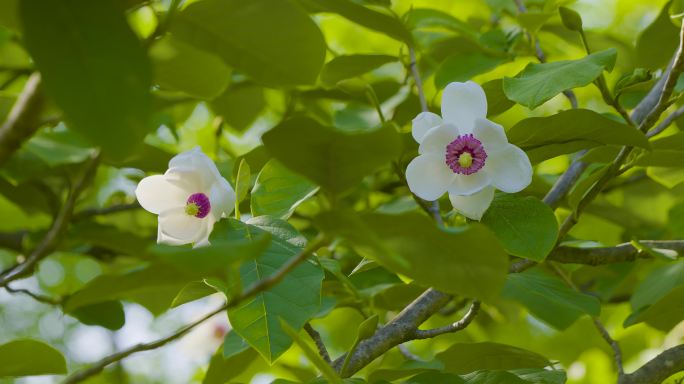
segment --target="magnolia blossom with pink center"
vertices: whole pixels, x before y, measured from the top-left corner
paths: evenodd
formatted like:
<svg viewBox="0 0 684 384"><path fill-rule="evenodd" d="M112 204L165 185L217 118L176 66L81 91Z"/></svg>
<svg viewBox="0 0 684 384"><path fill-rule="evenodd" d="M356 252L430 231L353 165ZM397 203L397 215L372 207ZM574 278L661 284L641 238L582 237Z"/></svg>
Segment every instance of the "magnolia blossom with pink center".
<svg viewBox="0 0 684 384"><path fill-rule="evenodd" d="M476 83L469 81L465 83L454 82L446 86L442 98L442 116L429 112L422 112L413 120L412 131L413 137L419 144L419 156L412 160L406 171L407 182L412 192L424 200L435 201L447 192L455 210L472 219L479 220L492 202L495 189L510 193L519 192L531 183L532 175L531 163L523 150L508 142L504 129L498 124L486 119L487 101L483 89Z"/></svg>
<svg viewBox="0 0 684 384"><path fill-rule="evenodd" d="M168 170L162 175L149 176L140 181L136 190L136 196L141 206L148 211L158 215L158 243L174 245L192 244L196 247L209 244L209 237L215 222L231 214L235 203L235 194L233 188L220 174L214 162L203 153L197 146L192 150L181 153L170 160Z"/></svg>

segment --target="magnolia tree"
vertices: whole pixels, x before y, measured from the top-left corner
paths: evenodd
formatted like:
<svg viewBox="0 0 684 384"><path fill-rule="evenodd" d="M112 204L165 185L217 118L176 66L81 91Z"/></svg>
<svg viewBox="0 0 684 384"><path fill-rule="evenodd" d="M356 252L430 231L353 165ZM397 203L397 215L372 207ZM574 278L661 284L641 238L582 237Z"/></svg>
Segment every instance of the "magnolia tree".
<svg viewBox="0 0 684 384"><path fill-rule="evenodd" d="M0 3L0 239L0 383L13 383L16 377L50 375L43 381L18 378L16 383L418 383L521 384L608 383L631 384L681 383L684 377L684 264L678 256L684 249L684 138L681 131L684 52L681 26L682 1L622 1L484 0L479 1L337 0L5 0ZM193 350L173 353L174 363L146 359L146 371L131 363L142 356L156 356L197 335L207 323L214 326L210 337L197 339ZM142 312L160 327L154 335L132 331ZM75 339L84 331L107 335L114 344L103 353L100 338Z"/></svg>

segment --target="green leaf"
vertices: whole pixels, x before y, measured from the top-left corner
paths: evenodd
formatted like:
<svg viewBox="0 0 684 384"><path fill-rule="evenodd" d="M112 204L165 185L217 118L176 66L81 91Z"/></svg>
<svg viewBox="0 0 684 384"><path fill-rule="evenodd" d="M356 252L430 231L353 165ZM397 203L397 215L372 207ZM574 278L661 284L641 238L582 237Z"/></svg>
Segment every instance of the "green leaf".
<svg viewBox="0 0 684 384"><path fill-rule="evenodd" d="M475 39L478 35L474 28L467 23L462 21L448 13L436 9L426 8L413 8L408 13L407 25L412 29L431 28L445 28Z"/></svg>
<svg viewBox="0 0 684 384"><path fill-rule="evenodd" d="M512 346L503 344L488 342L480 343L454 343L446 350L437 354L436 358L444 362L446 371L458 374L465 374L481 370L506 370L520 368L543 368L551 364L547 359L536 353L527 350Z"/></svg>
<svg viewBox="0 0 684 384"><path fill-rule="evenodd" d="M404 384L431 384L435 383L456 384L462 384L466 383L462 378L456 375L451 374L442 372L436 372L430 371L421 373L401 383Z"/></svg>
<svg viewBox="0 0 684 384"><path fill-rule="evenodd" d="M641 322L645 322L651 326L664 332L668 332L682 321L684 317L684 308L681 304L684 300L684 285L680 285L655 302L651 305L640 309L633 313L625 322L624 327L629 326Z"/></svg>
<svg viewBox="0 0 684 384"><path fill-rule="evenodd" d="M340 370L341 374L345 372L349 362L352 355L355 351L360 342L371 337L375 332L377 328L378 324L378 317L376 313L363 321L359 326L357 331L357 335L351 347L346 355L341 369Z"/></svg>
<svg viewBox="0 0 684 384"><path fill-rule="evenodd" d="M98 325L111 330L117 330L123 327L125 323L125 316L122 304L118 301L107 301L78 308L69 314L79 319L78 320L82 323L89 325Z"/></svg>
<svg viewBox="0 0 684 384"><path fill-rule="evenodd" d="M396 368L390 369L383 368L372 371L368 377L369 383L374 383L382 380L391 381L395 381L405 377L418 374L429 371L440 371L444 369L444 366L442 362L438 360L425 361L407 360L401 363L401 365Z"/></svg>
<svg viewBox="0 0 684 384"><path fill-rule="evenodd" d="M223 346L221 346L211 358L207 372L201 384L223 384L229 382L247 370L253 362L257 359L258 355L254 349L248 347L238 352L226 357L222 354ZM234 332L230 332L228 335L234 334Z"/></svg>
<svg viewBox="0 0 684 384"><path fill-rule="evenodd" d="M652 141L651 146L652 151L645 153L637 160L637 164L642 166L657 167L671 167L671 168L684 166L684 132L678 132L672 135Z"/></svg>
<svg viewBox="0 0 684 384"><path fill-rule="evenodd" d="M323 125L310 118L299 117L285 121L264 135L262 139L268 151L284 166L304 176L324 188L336 194L344 192L358 185L363 178L399 156L401 148L401 137L391 124L369 132L357 133L344 132Z"/></svg>
<svg viewBox="0 0 684 384"><path fill-rule="evenodd" d="M251 211L253 216L257 216L268 215L281 218L288 218L297 207L301 203L313 195L319 189L316 185L310 182L305 178L297 174L290 171L284 167L276 160L270 160L262 169L258 175L251 193Z"/></svg>
<svg viewBox="0 0 684 384"><path fill-rule="evenodd" d="M259 256L270 245L271 235L263 232L249 238L233 236L232 219L226 219L216 224L210 237L211 245L194 249L187 247L157 245L152 248L153 263L117 273L100 275L68 298L64 306L65 311L70 312L80 307L111 300L128 300L141 303L154 313L158 313L167 309L171 306L179 292L189 283L201 278L212 276L226 279L241 262Z"/></svg>
<svg viewBox="0 0 684 384"><path fill-rule="evenodd" d="M505 77L503 81L504 92L509 99L527 107L533 109L544 103L553 97L566 90L587 85L599 77L604 70L611 71L615 63L617 52L615 47L586 56L582 59L561 61L539 64L530 64L514 78Z"/></svg>
<svg viewBox="0 0 684 384"><path fill-rule="evenodd" d="M539 30L550 18L554 16L554 13L550 12L528 11L529 12L519 13L517 17L519 24L528 31L533 34L536 34Z"/></svg>
<svg viewBox="0 0 684 384"><path fill-rule="evenodd" d="M154 43L149 53L153 66L155 82L163 88L182 92L196 98L209 100L217 97L223 93L230 81L230 70L219 57L211 53L196 48L184 42L172 37L166 37Z"/></svg>
<svg viewBox="0 0 684 384"><path fill-rule="evenodd" d="M677 49L679 42L679 28L672 23L669 11L672 1L666 2L658 16L649 26L645 28L637 38L636 45L636 53L637 65L643 67L650 69L656 69L666 66L670 60L673 52Z"/></svg>
<svg viewBox="0 0 684 384"><path fill-rule="evenodd" d="M662 266L652 271L636 288L630 300L631 306L634 311L638 310L658 302L670 292L681 285L684 285L684 262L674 262Z"/></svg>
<svg viewBox="0 0 684 384"><path fill-rule="evenodd" d="M251 126L260 114L266 105L263 87L248 83L233 84L219 97L211 101L210 106L215 113L221 116L228 125L238 132L242 132ZM257 164L251 163L254 167Z"/></svg>
<svg viewBox="0 0 684 384"><path fill-rule="evenodd" d="M492 233L483 226L476 223L463 228L448 230L441 230L426 216L413 212L396 215L378 214L374 213L361 215L347 212L328 212L319 215L314 222L324 231L341 237L348 241L360 255L373 259L392 271L415 279L417 283L434 287L445 292L487 299L494 297L499 293L504 282L507 270L507 256ZM429 262L425 261L429 254Z"/></svg>
<svg viewBox="0 0 684 384"><path fill-rule="evenodd" d="M180 292L175 296L171 304L171 307L174 308L179 306L205 297L212 294L217 293L217 290L208 285L203 281L193 281L184 286Z"/></svg>
<svg viewBox="0 0 684 384"><path fill-rule="evenodd" d="M466 384L499 384L503 383L510 384L529 384L531 383L520 378L512 373L505 371L491 371L480 371L464 376Z"/></svg>
<svg viewBox="0 0 684 384"><path fill-rule="evenodd" d="M397 16L376 11L355 3L349 0L297 0L303 5L312 12L329 12L336 13L350 21L365 27L385 34L391 37L412 46L413 39L410 32Z"/></svg>
<svg viewBox="0 0 684 384"><path fill-rule="evenodd" d="M512 194L497 194L491 205L486 212L481 221L492 231L503 245L505 250L511 255L525 258L536 261L543 261L556 244L558 233L558 225L553 211L545 204L536 198L532 197L523 197Z"/></svg>
<svg viewBox="0 0 684 384"><path fill-rule="evenodd" d="M600 313L600 303L597 298L576 291L570 288L560 279L549 275L535 268L521 273L508 275L502 296L519 302L526 306L533 315L559 330L563 330L570 326L580 317L585 314L597 317Z"/></svg>
<svg viewBox="0 0 684 384"><path fill-rule="evenodd" d="M579 13L569 8L560 6L559 8L559 12L563 25L567 28L572 31L580 32L583 30L583 26L582 19Z"/></svg>
<svg viewBox="0 0 684 384"><path fill-rule="evenodd" d="M539 369L518 369L512 370L510 372L527 381L534 384L565 384L567 380L567 376L564 371L556 369L551 370Z"/></svg>
<svg viewBox="0 0 684 384"><path fill-rule="evenodd" d="M20 340L14 340L0 346L0 377L14 377L44 375L67 374L66 360L58 350L43 342L29 339L22 339Z"/></svg>
<svg viewBox="0 0 684 384"><path fill-rule="evenodd" d="M191 3L175 16L170 30L176 37L197 47L217 54L230 66L246 74L259 83L274 86L289 86L314 83L322 67L326 49L325 41L318 27L302 9L288 0L251 0L247 2L239 0L204 0Z"/></svg>
<svg viewBox="0 0 684 384"><path fill-rule="evenodd" d="M112 0L94 2L86 0L48 0L39 2L20 2L20 11L24 32L23 40L43 78L45 90L64 112L69 127L82 135L93 143L102 147L114 158L121 159L137 151L150 127L151 97L149 91L151 83L151 72L149 63L143 47L129 27L120 7Z"/></svg>
<svg viewBox="0 0 684 384"><path fill-rule="evenodd" d="M40 131L24 144L24 149L40 158L51 167L67 164L79 163L84 161L90 157L93 153L93 148L83 141L81 137L68 130L51 130L49 131Z"/></svg>
<svg viewBox="0 0 684 384"><path fill-rule="evenodd" d="M236 208L238 207L239 203L243 201L247 195L250 185L251 178L251 174L249 165L244 158L240 160L237 174L235 183L236 199Z"/></svg>
<svg viewBox="0 0 684 384"><path fill-rule="evenodd" d="M506 97L503 91L503 79L494 79L481 85L485 92L487 100L487 116L496 116L506 111L515 105L515 103Z"/></svg>
<svg viewBox="0 0 684 384"><path fill-rule="evenodd" d="M577 181L568 194L568 204L573 213L576 211L578 206L592 187L596 184L596 182L604 176L610 169L609 164L592 167L595 169L590 169L590 174Z"/></svg>
<svg viewBox="0 0 684 384"><path fill-rule="evenodd" d="M280 324L285 332L287 333L302 350L309 361L314 364L325 378L327 378L329 383L338 384L342 383L341 379L330 364L329 364L307 343L300 337L298 331L294 329L285 321L281 319Z"/></svg>
<svg viewBox="0 0 684 384"><path fill-rule="evenodd" d="M494 57L478 52L459 54L448 57L437 69L434 79L435 85L438 89L442 89L448 84L452 82L463 82L471 79L477 75L489 72L505 61L505 58L499 57Z"/></svg>
<svg viewBox="0 0 684 384"><path fill-rule="evenodd" d="M360 54L356 55L349 55L337 56L325 65L321 73L321 81L328 85L334 85L341 80L359 76L378 68L385 64L398 61L397 57L386 55L365 55Z"/></svg>
<svg viewBox="0 0 684 384"><path fill-rule="evenodd" d="M237 332L231 331L224 337L223 350L223 358L228 359L231 357L241 353L248 349L252 349L248 344Z"/></svg>
<svg viewBox="0 0 684 384"><path fill-rule="evenodd" d="M240 307L229 309L228 315L234 330L239 334L269 362L273 362L288 349L292 342L291 337L286 334L280 323L281 318L295 329L299 329L318 312L321 298L321 286L324 275L320 267L310 262L304 262L287 274L280 283L266 291L258 294L251 299L242 303ZM251 219L247 224L231 221L233 228L229 235L238 238L249 238L268 231L274 235L270 246L259 259L242 264L240 271L242 286L249 286L272 274L301 251L303 247L301 235L286 222L267 217Z"/></svg>
<svg viewBox="0 0 684 384"><path fill-rule="evenodd" d="M564 154L576 152L581 149L591 148L607 144L618 145L627 145L645 148L649 148L649 144L645 136L640 131L590 110L582 109L572 109L547 117L533 117L522 120L515 125L507 132L510 142L525 150L533 163L538 162Z"/></svg>
<svg viewBox="0 0 684 384"><path fill-rule="evenodd" d="M630 88L644 83L650 81L653 77L652 73L648 70L643 68L636 68L630 73L625 75L618 80L615 85L613 93L618 97L625 91L629 90Z"/></svg>

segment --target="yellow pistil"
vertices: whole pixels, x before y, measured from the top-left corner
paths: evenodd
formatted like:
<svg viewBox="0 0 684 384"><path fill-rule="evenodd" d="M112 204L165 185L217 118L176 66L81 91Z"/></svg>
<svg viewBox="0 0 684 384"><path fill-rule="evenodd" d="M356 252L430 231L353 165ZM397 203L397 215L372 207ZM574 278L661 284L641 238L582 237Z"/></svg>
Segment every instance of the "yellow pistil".
<svg viewBox="0 0 684 384"><path fill-rule="evenodd" d="M196 216L199 212L200 208L199 207L196 203L189 203L191 204L187 204L185 208L185 213L191 216Z"/></svg>
<svg viewBox="0 0 684 384"><path fill-rule="evenodd" d="M464 152L459 156L458 161L459 165L464 168L468 168L472 165L473 161L473 159L472 155L468 152Z"/></svg>

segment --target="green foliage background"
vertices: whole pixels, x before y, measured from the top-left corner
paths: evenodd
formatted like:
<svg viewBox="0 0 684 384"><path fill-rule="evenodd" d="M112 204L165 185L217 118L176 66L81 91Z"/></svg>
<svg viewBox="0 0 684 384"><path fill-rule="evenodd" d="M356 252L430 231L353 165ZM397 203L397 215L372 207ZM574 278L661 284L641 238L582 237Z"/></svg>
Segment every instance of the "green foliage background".
<svg viewBox="0 0 684 384"><path fill-rule="evenodd" d="M23 376L48 375L45 382L132 383L342 382L344 353L355 351L429 287L444 292L441 307L420 329L436 328L462 319L474 299L483 301L476 317L457 332L407 342L363 363L350 383L613 383L618 377L614 351L595 328L597 320L620 346L626 373L635 371L660 352L683 343L684 264L678 254L684 234L684 146L679 95L684 85L679 77L666 111L648 120L648 135L630 124L650 89L662 78L678 44L684 1L610 0L185 0L2 0L0 8L0 132L0 383L31 383ZM439 226L428 203L412 198L402 174L418 150L409 132L424 93L428 110L439 112L441 91L449 82L471 80L484 85L491 119L505 126L510 141L527 152L536 170L532 185L516 195L498 194L480 224L452 212L447 198L442 198ZM238 193L237 214L216 224L209 248L156 246L156 217L138 207L133 190L145 175L163 173L171 156L197 146L210 155ZM202 316L225 299L236 304L220 310L215 332L192 352L191 372L179 372L161 358L139 371L120 355L94 372L87 371L103 354L74 344L76 333L95 327L116 342L141 310L154 316L155 336L174 335L174 329ZM542 201L557 180L579 160L586 164L565 196L550 207ZM275 284L246 298L242 295L301 255L305 257ZM308 334L317 331L336 365L329 367ZM614 175L615 157L623 146L634 148L620 172ZM592 254L597 247L630 255L607 263L608 254ZM104 349L113 352L149 339L128 341ZM164 342L149 348L156 355L169 346ZM675 383L684 374L672 372L666 383ZM577 223L566 233L564 225L574 217ZM30 267L12 276L22 262Z"/></svg>

